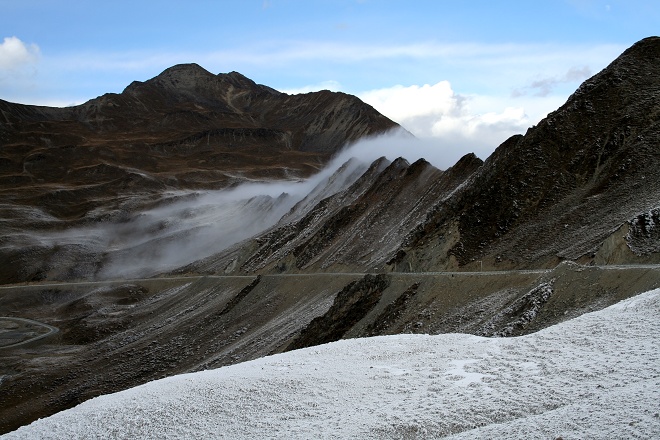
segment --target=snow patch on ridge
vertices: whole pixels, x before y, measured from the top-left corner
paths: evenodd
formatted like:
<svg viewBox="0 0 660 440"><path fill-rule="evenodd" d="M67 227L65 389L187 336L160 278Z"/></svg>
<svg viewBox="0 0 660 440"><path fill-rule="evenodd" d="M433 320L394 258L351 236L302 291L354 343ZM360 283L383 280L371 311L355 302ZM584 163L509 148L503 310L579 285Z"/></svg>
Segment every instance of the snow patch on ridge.
<svg viewBox="0 0 660 440"><path fill-rule="evenodd" d="M660 288L530 335L514 338L486 338L463 334L425 335L399 335L347 340L271 356L223 368L167 378L114 394L100 397L10 433L3 438L229 438L444 438L461 439L484 438L652 438L660 436L660 319Z"/></svg>

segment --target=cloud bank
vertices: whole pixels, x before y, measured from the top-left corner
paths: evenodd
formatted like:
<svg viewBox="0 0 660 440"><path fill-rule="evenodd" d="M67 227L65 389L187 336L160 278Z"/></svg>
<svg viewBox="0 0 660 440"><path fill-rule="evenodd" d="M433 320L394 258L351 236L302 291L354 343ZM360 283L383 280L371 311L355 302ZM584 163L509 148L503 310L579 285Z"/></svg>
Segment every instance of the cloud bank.
<svg viewBox="0 0 660 440"><path fill-rule="evenodd" d="M112 279L146 277L178 268L220 252L241 241L254 236L275 225L284 215L294 213L299 218L316 204L307 204L290 211L297 203L310 194L316 197L315 202L345 188L361 176L370 164L357 160L344 164L350 156L343 156L334 160L320 172L304 180L257 182L245 183L233 188L211 191L178 191L162 193L156 207L124 213L119 219L90 222L84 226L55 231L31 230L7 238L1 246L8 249L36 247L53 249L53 263L62 268L94 264L94 269L81 269L81 273L87 270L84 276L99 279Z"/></svg>
<svg viewBox="0 0 660 440"><path fill-rule="evenodd" d="M465 154L471 152L484 159L490 155L496 147L513 134L523 133L552 109L552 102L546 102L539 114L535 111L530 113L521 102L516 102L516 106L511 105L512 98L505 99L476 95L462 95L455 92L448 80L431 85L397 86L365 92L359 95L362 100L371 105L386 116L400 124L418 138L418 142L429 155L426 159L441 168L449 167Z"/></svg>
<svg viewBox="0 0 660 440"><path fill-rule="evenodd" d="M5 37L2 43L0 43L0 70L5 71L11 71L23 68L32 65L37 62L40 56L40 48L35 44L26 44L13 35L12 37Z"/></svg>
<svg viewBox="0 0 660 440"><path fill-rule="evenodd" d="M562 105L568 95L556 92L558 87L567 85L577 87L580 82L592 74L588 66L570 68L561 75L550 76L532 81L526 86L516 89L509 95L504 89L502 94L467 94L457 93L449 81L443 80L434 84L412 85L401 85L364 91L355 95L381 113L398 123L418 139L414 140L407 136L376 138L380 144L375 150L385 149L390 159L402 156L411 161L423 157L441 169L448 168L464 155L471 152L485 160L498 146L512 135L525 133L528 128L536 124L549 113ZM294 89L282 89L283 92L292 94L312 92L322 90L343 91L343 85L337 81L330 80ZM377 158L369 154L364 159L373 160ZM423 151L426 156L418 156L418 151ZM398 148L402 142L406 148ZM370 139L365 143L371 143L375 139Z"/></svg>

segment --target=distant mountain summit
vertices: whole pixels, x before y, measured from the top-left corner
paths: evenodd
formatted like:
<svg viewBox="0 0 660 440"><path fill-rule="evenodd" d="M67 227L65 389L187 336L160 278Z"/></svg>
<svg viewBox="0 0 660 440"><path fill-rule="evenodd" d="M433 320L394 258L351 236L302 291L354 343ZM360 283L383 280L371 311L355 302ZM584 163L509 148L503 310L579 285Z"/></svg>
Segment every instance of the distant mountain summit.
<svg viewBox="0 0 660 440"><path fill-rule="evenodd" d="M323 168L330 158L347 144L365 137L400 127L354 96L326 91L297 95L288 95L258 84L237 72L215 75L195 64L182 64L167 69L156 77L144 82L133 82L120 94L106 94L75 107L55 108L16 104L0 100L0 204L3 208L3 220L0 231L9 243L0 254L0 282L34 278L35 272L31 266L49 259L51 251L39 244L35 250L25 240L27 230L62 230L72 226L120 218L150 206L168 192L227 188L249 181L295 180L308 177Z"/></svg>
<svg viewBox="0 0 660 440"><path fill-rule="evenodd" d="M206 99L210 102L217 101L223 101L226 97L225 95L231 88L254 93L264 92L269 94L280 95L284 94L269 87L258 84L238 72L233 72L215 75L195 63L181 64L170 67L154 78L145 82L134 81L125 89L123 93L139 94L150 87L161 87L169 90L174 94L186 94L188 98L195 100Z"/></svg>
<svg viewBox="0 0 660 440"><path fill-rule="evenodd" d="M63 108L52 108L15 104L0 100L0 135L7 172L14 166L14 175L20 175L23 170L19 165L32 150L43 149L52 155L50 166L74 168L93 165L102 161L115 166L137 168L157 178L176 178L179 185L221 186L235 182L226 176L243 173L247 178L275 178L284 176L283 169L303 177L317 169L346 144L364 136L383 132L399 126L355 97L347 94L324 91L300 95L288 95L258 84L237 72L214 75L194 63L172 66L156 77L144 82L133 82L120 94L106 94L78 106ZM61 150L76 147L76 162L63 164L54 160L63 155ZM21 146L21 152L12 151L12 146ZM195 170L195 177L189 175L191 167ZM99 160L99 151L107 154ZM45 175L44 180L56 177ZM158 159L157 167L152 161Z"/></svg>

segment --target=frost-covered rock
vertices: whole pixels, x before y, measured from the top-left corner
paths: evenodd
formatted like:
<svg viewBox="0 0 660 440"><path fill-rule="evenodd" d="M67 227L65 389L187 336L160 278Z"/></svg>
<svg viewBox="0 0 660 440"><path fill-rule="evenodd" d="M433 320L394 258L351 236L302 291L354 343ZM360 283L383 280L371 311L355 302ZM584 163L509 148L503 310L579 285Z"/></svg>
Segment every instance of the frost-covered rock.
<svg viewBox="0 0 660 440"><path fill-rule="evenodd" d="M640 215L629 221L629 231L626 237L626 241L630 249L637 255L646 255L652 253L656 253L660 252L660 206Z"/></svg>
<svg viewBox="0 0 660 440"><path fill-rule="evenodd" d="M168 378L95 399L5 435L3 439L134 438L152 439L203 438L245 439L250 438L357 438L372 439L405 438L441 438L462 439L487 438L532 439L565 438L657 438L660 434L660 365L657 341L660 337L660 288L534 334L517 338L484 338L461 334L429 335L402 335L346 340L272 356L224 368Z"/></svg>

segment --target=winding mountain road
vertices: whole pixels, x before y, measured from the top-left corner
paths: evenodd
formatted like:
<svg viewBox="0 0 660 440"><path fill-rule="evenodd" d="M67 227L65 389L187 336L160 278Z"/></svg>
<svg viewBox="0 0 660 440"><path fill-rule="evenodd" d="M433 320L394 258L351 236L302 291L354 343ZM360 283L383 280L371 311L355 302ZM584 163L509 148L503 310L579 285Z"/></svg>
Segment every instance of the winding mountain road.
<svg viewBox="0 0 660 440"><path fill-rule="evenodd" d="M15 343L8 345L0 346L0 350L19 346L42 339L52 335L60 331L58 328L44 323L25 318L12 317L8 317L0 316L0 320L18 321L38 326L47 328L49 332L41 334L23 341Z"/></svg>
<svg viewBox="0 0 660 440"><path fill-rule="evenodd" d="M7 290L40 287L58 287L79 285L100 286L109 284L142 282L191 280L206 279L252 279L260 274L250 275L199 275L155 277L149 278L113 279L94 281L79 281L61 282L0 285L0 290ZM541 274L549 272L557 268L550 269L529 269L481 271L445 271L423 272L384 272L383 274L399 276L477 276L510 275ZM381 274L381 272L315 272L313 273L293 273L271 274L262 274L261 277L293 277L360 276ZM660 270L660 264L632 264L630 265L614 265L580 266L584 269L619 270L636 269Z"/></svg>

